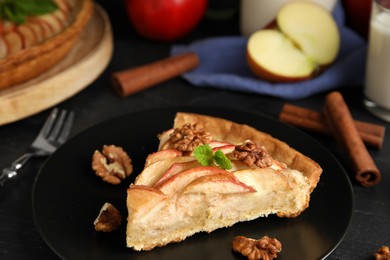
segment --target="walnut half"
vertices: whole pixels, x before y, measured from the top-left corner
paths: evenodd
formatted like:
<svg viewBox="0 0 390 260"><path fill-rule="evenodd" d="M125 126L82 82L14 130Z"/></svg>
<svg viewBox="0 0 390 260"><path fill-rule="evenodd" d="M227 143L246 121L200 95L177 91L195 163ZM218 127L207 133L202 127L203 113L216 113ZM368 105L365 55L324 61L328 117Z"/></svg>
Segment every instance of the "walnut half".
<svg viewBox="0 0 390 260"><path fill-rule="evenodd" d="M272 159L271 157L263 146L260 147L255 144L252 141L248 140L241 145L236 145L234 153L234 157L243 162L249 166L255 165L261 168L265 168L271 166L272 164Z"/></svg>
<svg viewBox="0 0 390 260"><path fill-rule="evenodd" d="M112 184L119 184L120 182L131 174L133 170L132 161L126 152L120 147L113 145L104 145L101 152L97 150L94 152L92 160L92 169L95 171L96 175L100 177L105 181Z"/></svg>
<svg viewBox="0 0 390 260"><path fill-rule="evenodd" d="M94 222L95 231L110 232L119 228L122 222L122 217L118 209L114 207L111 203L106 202L102 207L100 210L98 217L96 218Z"/></svg>
<svg viewBox="0 0 390 260"><path fill-rule="evenodd" d="M378 249L378 250L374 255L374 256L376 260L390 260L390 251L388 246L383 246Z"/></svg>
<svg viewBox="0 0 390 260"><path fill-rule="evenodd" d="M242 236L237 236L233 239L232 246L233 250L240 253L245 256L250 260L271 260L277 257L277 254L281 251L282 247L281 243L276 239L265 236L258 240L253 239Z"/></svg>
<svg viewBox="0 0 390 260"><path fill-rule="evenodd" d="M193 124L186 123L180 128L175 128L173 132L170 134L170 138L168 141L168 146L183 152L192 152L198 145L202 145L207 144L211 141L212 137L210 133L204 130L202 125L197 123ZM165 150L168 147L164 147Z"/></svg>

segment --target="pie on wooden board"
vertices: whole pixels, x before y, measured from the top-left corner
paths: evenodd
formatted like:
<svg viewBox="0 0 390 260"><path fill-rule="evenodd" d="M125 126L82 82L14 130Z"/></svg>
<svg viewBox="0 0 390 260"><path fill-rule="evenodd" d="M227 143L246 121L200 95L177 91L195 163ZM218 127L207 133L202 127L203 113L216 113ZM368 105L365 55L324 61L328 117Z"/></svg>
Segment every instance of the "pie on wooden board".
<svg viewBox="0 0 390 260"><path fill-rule="evenodd" d="M31 79L43 73L55 65L62 60L75 44L81 32L91 17L93 10L93 4L92 0L55 0L58 6L57 10L53 12L38 16L27 17L26 22L21 24L17 24L7 20L0 20L0 90Z"/></svg>

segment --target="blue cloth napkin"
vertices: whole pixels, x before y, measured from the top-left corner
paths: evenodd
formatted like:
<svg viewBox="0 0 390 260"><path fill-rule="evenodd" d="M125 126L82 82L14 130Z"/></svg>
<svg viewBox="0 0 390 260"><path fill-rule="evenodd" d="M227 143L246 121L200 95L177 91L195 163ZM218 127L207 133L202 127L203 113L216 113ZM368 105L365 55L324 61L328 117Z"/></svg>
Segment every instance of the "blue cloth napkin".
<svg viewBox="0 0 390 260"><path fill-rule="evenodd" d="M260 79L251 72L248 68L245 55L246 49L246 45L248 38L243 36L233 36L209 38L197 41L189 45L173 45L171 51L171 55L175 55L181 53L189 51L194 51L199 55L200 61L199 67L181 76L195 86L204 87L212 87L230 90L269 95L286 99L299 99L307 97L317 93L343 87L349 87L362 86L364 82L366 55L366 42L356 33L344 25L344 12L339 1L332 13L338 25L341 36L341 44L339 53L335 62L324 72L316 78L294 83L272 83Z"/></svg>

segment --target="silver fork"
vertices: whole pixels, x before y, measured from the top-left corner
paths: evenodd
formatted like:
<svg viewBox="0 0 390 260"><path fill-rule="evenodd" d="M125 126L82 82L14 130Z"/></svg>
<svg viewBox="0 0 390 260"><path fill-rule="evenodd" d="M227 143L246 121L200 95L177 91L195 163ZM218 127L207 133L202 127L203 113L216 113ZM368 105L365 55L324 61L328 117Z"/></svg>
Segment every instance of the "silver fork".
<svg viewBox="0 0 390 260"><path fill-rule="evenodd" d="M69 112L65 110L58 111L60 110L55 107L50 114L39 133L31 145L28 152L24 154L12 162L11 166L3 169L2 173L0 176L0 186L3 186L5 182L17 176L18 172L27 162L30 158L35 157L40 157L47 156L51 155L54 151L66 141L70 133L73 124L74 114L73 110Z"/></svg>

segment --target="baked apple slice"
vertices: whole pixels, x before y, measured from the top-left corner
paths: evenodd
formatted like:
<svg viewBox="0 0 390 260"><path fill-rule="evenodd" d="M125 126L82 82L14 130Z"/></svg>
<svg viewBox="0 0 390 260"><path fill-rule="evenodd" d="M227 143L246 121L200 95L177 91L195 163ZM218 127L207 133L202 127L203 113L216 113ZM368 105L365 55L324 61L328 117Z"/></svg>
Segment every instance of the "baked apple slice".
<svg viewBox="0 0 390 260"><path fill-rule="evenodd" d="M178 163L182 163L192 161L194 161L194 157L186 156L181 156L179 157L175 157L169 158L162 160L157 161L154 163L147 165L143 170L136 178L134 184L141 185L147 185L151 186L155 185L155 183L161 179L161 178L165 173L173 164Z"/></svg>
<svg viewBox="0 0 390 260"><path fill-rule="evenodd" d="M157 189L168 195L173 195L178 194L190 183L199 177L211 175L222 174L227 173L226 171L214 166L198 166L200 167L195 167L181 172L174 175L155 187Z"/></svg>
<svg viewBox="0 0 390 260"><path fill-rule="evenodd" d="M162 150L148 155L146 159L145 166L147 166L158 161L164 160L165 159L177 157L182 155L182 152L178 150L172 149L168 149L166 150Z"/></svg>
<svg viewBox="0 0 390 260"><path fill-rule="evenodd" d="M214 175L208 175L200 177L196 179L186 186L182 193L183 194L197 193L208 194L227 194L236 193L257 192L254 188L243 183L238 180L235 176L230 173L219 173Z"/></svg>
<svg viewBox="0 0 390 260"><path fill-rule="evenodd" d="M185 162L181 162L173 163L171 167L167 169L163 175L161 177L155 184L154 186L158 186L163 183L170 178L178 173L182 172L182 171L196 167L201 166L201 164L196 160L190 160L192 161Z"/></svg>

